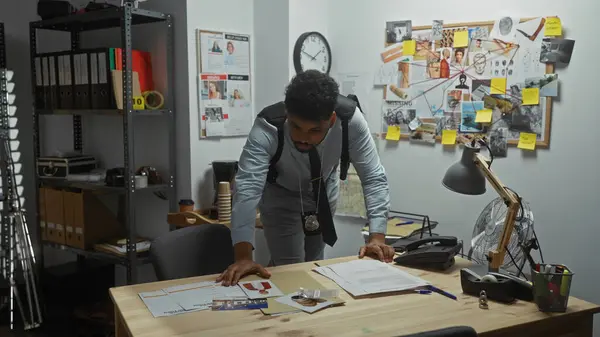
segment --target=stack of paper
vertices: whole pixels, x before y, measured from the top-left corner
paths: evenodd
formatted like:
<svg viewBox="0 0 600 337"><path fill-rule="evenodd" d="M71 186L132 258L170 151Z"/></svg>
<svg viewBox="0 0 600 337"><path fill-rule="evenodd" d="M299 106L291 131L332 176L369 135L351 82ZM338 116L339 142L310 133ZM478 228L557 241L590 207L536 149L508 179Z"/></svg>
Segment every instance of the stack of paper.
<svg viewBox="0 0 600 337"><path fill-rule="evenodd" d="M374 260L356 260L347 262L329 265L313 269L324 276L328 277L353 296L357 296L388 292L401 291L414 289L428 285L428 282L392 266L382 262Z"/></svg>
<svg viewBox="0 0 600 337"><path fill-rule="evenodd" d="M163 289L158 291L141 293L139 295L154 317L170 316L188 312L210 309L213 299L218 298L247 297L239 286L226 287L222 286L218 283L209 281L176 286Z"/></svg>
<svg viewBox="0 0 600 337"><path fill-rule="evenodd" d="M246 294L241 290L239 286L226 287L222 286L218 283L208 281L206 282L201 282L176 286L164 289L172 299L180 305L184 310L192 310L196 309L205 310L211 307L213 299L218 298L240 297L247 298Z"/></svg>

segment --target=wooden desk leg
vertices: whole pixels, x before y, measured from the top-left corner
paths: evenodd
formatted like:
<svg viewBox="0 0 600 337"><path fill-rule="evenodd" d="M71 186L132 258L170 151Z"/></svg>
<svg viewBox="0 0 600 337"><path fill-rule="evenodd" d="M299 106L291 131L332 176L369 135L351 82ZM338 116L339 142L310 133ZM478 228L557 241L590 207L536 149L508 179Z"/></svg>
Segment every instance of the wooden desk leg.
<svg viewBox="0 0 600 337"><path fill-rule="evenodd" d="M115 306L114 310L115 318L114 316L115 332L115 337L129 337L129 335L126 328L125 327L123 319L121 314L118 308Z"/></svg>

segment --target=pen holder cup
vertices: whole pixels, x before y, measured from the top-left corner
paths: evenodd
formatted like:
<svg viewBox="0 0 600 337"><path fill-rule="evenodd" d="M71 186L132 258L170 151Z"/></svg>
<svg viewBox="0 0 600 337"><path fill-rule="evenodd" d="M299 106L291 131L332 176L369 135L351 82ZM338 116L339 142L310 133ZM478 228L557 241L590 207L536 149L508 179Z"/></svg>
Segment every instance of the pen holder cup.
<svg viewBox="0 0 600 337"><path fill-rule="evenodd" d="M532 269L533 290L534 300L540 311L545 312L565 312L567 308L570 290L573 274L569 268L563 265L551 265L550 272L542 271L543 265L539 271Z"/></svg>

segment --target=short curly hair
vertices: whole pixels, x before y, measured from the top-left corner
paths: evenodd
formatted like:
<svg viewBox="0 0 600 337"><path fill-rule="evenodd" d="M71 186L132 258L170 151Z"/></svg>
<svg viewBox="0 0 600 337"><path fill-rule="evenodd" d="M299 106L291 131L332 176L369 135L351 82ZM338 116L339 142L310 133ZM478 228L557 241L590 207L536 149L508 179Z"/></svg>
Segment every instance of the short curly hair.
<svg viewBox="0 0 600 337"><path fill-rule="evenodd" d="M328 120L334 111L339 93L339 86L335 80L328 75L315 70L308 70L295 76L287 87L285 93L285 106L288 113L306 120L313 121L321 121Z"/></svg>

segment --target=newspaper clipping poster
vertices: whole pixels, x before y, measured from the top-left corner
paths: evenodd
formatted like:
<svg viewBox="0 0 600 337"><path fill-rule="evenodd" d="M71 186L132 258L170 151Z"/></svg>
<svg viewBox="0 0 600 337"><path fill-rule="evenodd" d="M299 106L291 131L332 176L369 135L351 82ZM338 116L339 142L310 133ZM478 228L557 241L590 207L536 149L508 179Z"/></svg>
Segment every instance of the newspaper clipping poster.
<svg viewBox="0 0 600 337"><path fill-rule="evenodd" d="M247 135L252 125L253 113L250 68L250 37L247 35L197 30L197 40L199 60L199 91L200 103L199 108L201 137L232 136Z"/></svg>

